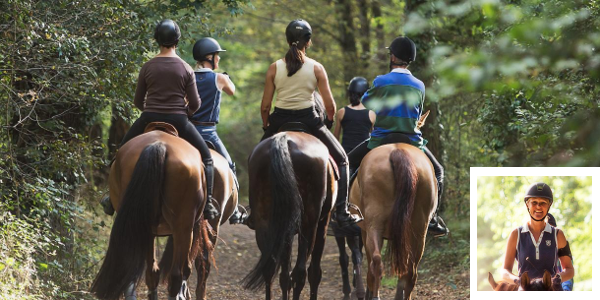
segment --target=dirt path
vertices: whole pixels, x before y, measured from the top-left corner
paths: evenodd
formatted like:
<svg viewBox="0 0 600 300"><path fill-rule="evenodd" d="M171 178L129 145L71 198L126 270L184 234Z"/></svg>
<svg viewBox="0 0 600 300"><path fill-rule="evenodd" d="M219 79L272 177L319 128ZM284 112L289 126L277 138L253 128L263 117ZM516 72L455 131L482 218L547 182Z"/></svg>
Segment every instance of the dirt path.
<svg viewBox="0 0 600 300"><path fill-rule="evenodd" d="M227 224L221 227L220 238L214 255L219 270L212 270L208 281L208 299L225 300L232 299L251 300L264 299L264 290L256 293L244 290L238 282L245 276L258 260L259 251L255 241L254 232L245 226L231 226ZM454 281L446 282L449 275L440 272L452 272L451 268L447 267L445 271L439 270L421 273L413 295L413 299L469 299L469 274L453 274ZM341 278L336 243L334 237L328 237L326 244L321 266L323 270L323 277L319 290L319 299L343 299ZM395 287L383 287L381 291L381 299L393 299L395 294ZM273 290L274 299L280 299L281 294L277 277ZM195 298L196 277L193 273L190 283L190 290ZM302 294L302 299L309 299L309 288L308 281ZM166 299L165 287L161 285L161 299ZM366 279L366 263L363 263L363 279ZM145 285L138 289L141 295L145 295ZM434 272L437 276L432 276Z"/></svg>

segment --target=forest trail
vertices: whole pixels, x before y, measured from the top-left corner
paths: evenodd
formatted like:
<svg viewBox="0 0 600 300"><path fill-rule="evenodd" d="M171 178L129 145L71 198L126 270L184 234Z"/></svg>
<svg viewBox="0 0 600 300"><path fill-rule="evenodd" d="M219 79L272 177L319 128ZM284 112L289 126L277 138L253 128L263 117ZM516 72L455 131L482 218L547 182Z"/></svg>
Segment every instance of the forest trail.
<svg viewBox="0 0 600 300"><path fill-rule="evenodd" d="M221 227L220 239L217 244L214 254L218 270L212 269L208 281L208 299L225 300L233 299L248 300L264 299L264 290L253 292L244 290L239 282L250 270L258 260L260 253L256 245L254 232L245 226L234 226L226 224ZM450 274L453 269L449 267L428 265L425 257L421 263L419 278L413 294L413 299L469 299L469 271L458 274ZM319 288L319 299L343 299L341 275L338 260L338 252L334 237L328 236L321 265L323 272L323 278ZM381 299L393 299L395 292L395 280L392 286L384 286L381 291ZM274 299L280 299L281 293L277 276L272 289ZM195 299L196 276L195 270L189 282L192 299ZM167 299L165 285L160 285L159 290L159 299ZM308 280L300 299L309 299L309 288ZM141 300L146 294L146 287L143 283L137 290ZM366 256L363 265L363 277L366 285ZM421 272L422 266L426 266L431 271ZM455 278L451 283L447 278ZM346 253L350 253L349 248Z"/></svg>

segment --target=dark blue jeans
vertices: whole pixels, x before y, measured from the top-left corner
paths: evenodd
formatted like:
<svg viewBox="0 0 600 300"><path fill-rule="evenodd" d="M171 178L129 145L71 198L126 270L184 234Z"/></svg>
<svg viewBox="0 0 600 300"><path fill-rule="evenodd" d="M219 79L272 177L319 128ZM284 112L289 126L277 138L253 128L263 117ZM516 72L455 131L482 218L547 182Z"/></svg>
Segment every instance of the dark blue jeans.
<svg viewBox="0 0 600 300"><path fill-rule="evenodd" d="M227 161L230 167L233 171L234 167L233 162L229 154L221 140L218 135L216 126L211 126L195 125L196 130L198 131L205 141L210 142L215 146L215 150L223 156Z"/></svg>

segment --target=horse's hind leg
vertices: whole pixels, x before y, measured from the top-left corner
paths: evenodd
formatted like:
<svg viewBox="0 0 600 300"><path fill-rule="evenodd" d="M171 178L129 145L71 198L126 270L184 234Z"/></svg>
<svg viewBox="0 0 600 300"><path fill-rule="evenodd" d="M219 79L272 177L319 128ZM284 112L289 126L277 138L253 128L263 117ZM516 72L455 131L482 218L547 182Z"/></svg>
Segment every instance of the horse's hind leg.
<svg viewBox="0 0 600 300"><path fill-rule="evenodd" d="M155 253L155 242L153 239L152 245L148 250L146 254L147 265L145 278L146 284L148 288L148 300L158 300L157 289L159 283L160 275L160 271L158 265L156 264Z"/></svg>
<svg viewBox="0 0 600 300"><path fill-rule="evenodd" d="M343 289L344 299L347 299L351 291L349 280L348 268L349 262L349 258L345 250L345 237L337 237L336 235L335 239L338 247L339 253L339 262L340 266L343 285Z"/></svg>
<svg viewBox="0 0 600 300"><path fill-rule="evenodd" d="M173 262L170 275L170 283L168 288L169 300L177 300L181 299L185 296L184 291L185 286L183 284L185 272L188 276L191 271L191 264L188 257L192 242L192 225L187 228L180 228L173 233L174 247L173 258Z"/></svg>
<svg viewBox="0 0 600 300"><path fill-rule="evenodd" d="M418 265L422 257L424 249L425 242L423 238L419 239L414 236L411 240L411 249L414 256L414 261L409 262L408 268L408 272L399 278L398 282L396 295L394 300L407 300L411 299L412 292L416 284L418 276L417 269L418 271ZM426 232L421 235L423 237Z"/></svg>
<svg viewBox="0 0 600 300"><path fill-rule="evenodd" d="M353 285L355 290L354 292L357 298L360 300L364 299L365 295L365 289L362 277L361 267L363 258L362 251L362 245L360 236L355 236L353 237L347 237L348 244L352 254L352 259L354 267L353 278Z"/></svg>
<svg viewBox="0 0 600 300"><path fill-rule="evenodd" d="M316 300L318 292L319 285L321 281L322 275L322 270L320 264L325 244L326 238L326 227L329 219L329 215L327 215L321 221L320 219L315 239L314 246L311 253L311 262L308 271L308 276L310 287L310 300Z"/></svg>
<svg viewBox="0 0 600 300"><path fill-rule="evenodd" d="M381 232L374 228L369 228L366 235L366 239L365 243L366 247L366 252L370 254L370 259L369 268L367 276L367 283L370 290L374 299L379 297L379 290L383 273L383 264L381 254L381 249L383 245L383 241Z"/></svg>
<svg viewBox="0 0 600 300"><path fill-rule="evenodd" d="M292 278L290 277L291 257L292 244L288 244L290 245L285 245L283 250L281 254L281 263L280 280L280 284L282 295L282 300L286 300L289 299L289 293L292 287Z"/></svg>

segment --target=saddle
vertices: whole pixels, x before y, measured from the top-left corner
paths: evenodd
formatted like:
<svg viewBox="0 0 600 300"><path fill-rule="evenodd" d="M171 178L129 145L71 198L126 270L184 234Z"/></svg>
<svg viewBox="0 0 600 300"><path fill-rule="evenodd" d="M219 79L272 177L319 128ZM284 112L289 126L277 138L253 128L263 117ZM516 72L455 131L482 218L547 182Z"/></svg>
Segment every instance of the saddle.
<svg viewBox="0 0 600 300"><path fill-rule="evenodd" d="M151 122L145 127L144 132L145 133L156 130L159 130L174 136L177 137L179 136L178 133L177 129L171 124L164 122Z"/></svg>
<svg viewBox="0 0 600 300"><path fill-rule="evenodd" d="M309 134L314 136L314 135L308 126L303 123L299 122L289 122L284 124L279 128L278 132L288 131L297 132L301 132ZM334 172L334 177L336 181L340 179L339 169L338 168L337 164L330 154L329 159L330 164L333 168Z"/></svg>
<svg viewBox="0 0 600 300"><path fill-rule="evenodd" d="M409 137L404 134L400 133L391 133L385 137L382 141L380 146L388 144L402 143L411 144L411 141ZM350 174L349 185L350 186L352 186L352 184L356 177L360 168L360 165L353 174ZM427 116L429 112L428 110L427 114Z"/></svg>

